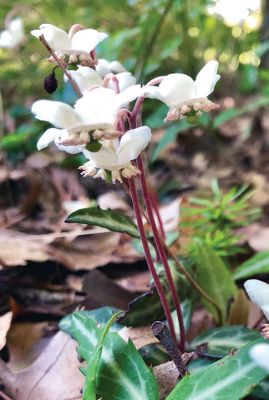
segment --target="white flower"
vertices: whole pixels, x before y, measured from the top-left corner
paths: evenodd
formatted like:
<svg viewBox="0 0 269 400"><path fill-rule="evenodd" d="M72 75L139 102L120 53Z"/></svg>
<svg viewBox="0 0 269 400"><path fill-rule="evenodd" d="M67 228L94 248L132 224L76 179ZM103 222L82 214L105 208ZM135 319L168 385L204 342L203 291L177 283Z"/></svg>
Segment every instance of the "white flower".
<svg viewBox="0 0 269 400"><path fill-rule="evenodd" d="M82 94L86 93L90 90L95 87L100 86L100 87L104 85L104 81L103 80L97 71L90 67L84 66L79 65L77 70L70 70L68 71L72 78L78 86ZM117 79L120 91L127 89L127 88L136 84L136 78L129 72L122 72L115 75L116 80ZM108 88L113 89L114 85L110 78L110 80L108 84ZM67 80L66 76L64 79Z"/></svg>
<svg viewBox="0 0 269 400"><path fill-rule="evenodd" d="M154 86L144 86L144 93L146 97L155 98L161 100L170 108L166 120L173 120L181 118L187 115L199 113L201 111L208 111L217 107L217 106L206 98L213 92L216 82L221 78L217 73L218 63L217 61L211 60L204 66L198 74L195 81L187 75L179 73L176 73L168 75L164 78L158 87Z"/></svg>
<svg viewBox="0 0 269 400"><path fill-rule="evenodd" d="M31 31L31 34L39 39L43 35L45 39L52 49L58 53L63 54L73 55L88 54L102 41L108 37L108 34L92 29L82 29L73 34L72 38L63 30L53 25L49 24L42 24L38 30Z"/></svg>
<svg viewBox="0 0 269 400"><path fill-rule="evenodd" d="M78 86L82 95L84 94L94 87L103 85L103 81L100 75L92 68L85 66L83 66L79 65L77 70L68 70L69 73ZM65 75L64 78L66 82L68 80Z"/></svg>
<svg viewBox="0 0 269 400"><path fill-rule="evenodd" d="M252 360L256 363L262 368L269 373L269 344L261 343L259 343L255 345L250 349L249 354Z"/></svg>
<svg viewBox="0 0 269 400"><path fill-rule="evenodd" d="M116 130L117 117L120 110L141 95L141 89L140 85L135 85L129 87L118 94L115 93L112 89L100 87L88 92L75 103L75 110L83 119L84 124L92 127L92 129L97 129Z"/></svg>
<svg viewBox="0 0 269 400"><path fill-rule="evenodd" d="M81 118L70 105L56 101L46 100L37 100L32 106L31 110L37 119L48 122L54 125L57 128L50 128L46 130L37 143L38 151L44 148L54 141L58 148L66 151L70 153L77 153L81 151L80 145L87 143L89 139L88 132L83 131L83 124Z"/></svg>
<svg viewBox="0 0 269 400"><path fill-rule="evenodd" d="M129 72L122 72L115 75L116 80L117 79L119 87L120 92L124 91L127 88L136 84L136 78ZM109 88L113 89L113 83L110 79L108 86Z"/></svg>
<svg viewBox="0 0 269 400"><path fill-rule="evenodd" d="M266 283L262 281L255 279L249 279L251 280L247 280L244 284L245 289L251 301L257 305L262 311L266 318L269 320L269 285Z"/></svg>
<svg viewBox="0 0 269 400"><path fill-rule="evenodd" d="M121 181L121 177L129 178L140 173L131 163L131 161L136 159L142 151L146 148L150 141L152 136L150 128L146 126L140 126L142 127L127 131L120 139L99 141L102 145L101 149L97 152L93 152L83 149L83 153L90 161L81 167L83 176L88 176L103 177L104 173L104 170L112 171L112 181L118 180ZM97 169L101 169L98 173Z"/></svg>
<svg viewBox="0 0 269 400"><path fill-rule="evenodd" d="M17 18L10 20L7 25L7 29L1 32L0 35L0 47L2 48L6 48L10 49L15 48L22 44L23 43L25 39L24 28L23 20L21 18L17 17Z"/></svg>
<svg viewBox="0 0 269 400"><path fill-rule="evenodd" d="M139 96L141 88L138 84L125 90L117 95L112 89L104 88L98 88L91 91L86 94L76 102L74 108L64 103L51 100L39 100L33 103L31 111L37 119L51 123L56 128L51 128L45 131L37 143L37 148L40 150L45 147L50 143L54 141L59 148L68 152L76 153L81 151L81 146L86 144L90 139L90 132L97 130L98 138L103 137L113 138L117 132L118 111ZM104 130L104 132L100 134L100 130Z"/></svg>
<svg viewBox="0 0 269 400"><path fill-rule="evenodd" d="M102 59L98 59L98 61L96 67L96 71L103 77L109 73L113 73L118 74L118 73L127 72L124 66L118 61L117 60L110 62L108 60Z"/></svg>

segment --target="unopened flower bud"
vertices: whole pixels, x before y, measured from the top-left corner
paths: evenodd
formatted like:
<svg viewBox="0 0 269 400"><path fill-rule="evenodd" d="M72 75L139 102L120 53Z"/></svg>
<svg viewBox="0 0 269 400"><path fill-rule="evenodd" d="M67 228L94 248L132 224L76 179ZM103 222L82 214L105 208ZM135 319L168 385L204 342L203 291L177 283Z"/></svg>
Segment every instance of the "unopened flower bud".
<svg viewBox="0 0 269 400"><path fill-rule="evenodd" d="M46 91L50 94L51 94L56 91L57 87L58 87L58 83L55 74L55 69L58 67L55 67L52 72L52 73L45 77L44 82L44 87Z"/></svg>

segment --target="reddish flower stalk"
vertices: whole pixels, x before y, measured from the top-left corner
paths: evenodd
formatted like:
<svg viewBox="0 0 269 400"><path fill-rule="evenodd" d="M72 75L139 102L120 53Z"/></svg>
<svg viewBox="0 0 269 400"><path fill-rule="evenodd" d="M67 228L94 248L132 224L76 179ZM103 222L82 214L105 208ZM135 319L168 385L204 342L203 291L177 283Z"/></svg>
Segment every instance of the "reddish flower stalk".
<svg viewBox="0 0 269 400"><path fill-rule="evenodd" d="M180 302L168 262L165 250L161 239L159 235L158 229L154 218L152 202L145 175L145 173L141 155L137 158L137 166L140 171L140 180L145 204L155 243L161 260L164 268L168 283L172 296L174 304L177 314L180 331L180 348L182 352L184 352L185 346L185 331L181 307ZM137 99L137 100L130 118L130 126L132 129L137 127L137 118L140 112L143 102L144 98L142 97Z"/></svg>
<svg viewBox="0 0 269 400"><path fill-rule="evenodd" d="M158 222L160 233L163 239L165 239L166 236L163 224L159 210L157 195L157 194L153 188L149 187L150 196L151 200L151 203L158 221Z"/></svg>
<svg viewBox="0 0 269 400"><path fill-rule="evenodd" d="M169 305L165 295L164 291L152 260L148 243L143 223L141 210L140 208L138 196L136 187L134 179L130 178L128 181L131 197L139 231L147 263L149 269L152 276L162 305L165 313L166 318L168 322L169 329L172 336L175 340L176 336L174 326Z"/></svg>
<svg viewBox="0 0 269 400"><path fill-rule="evenodd" d="M172 296L178 319L180 331L180 348L182 352L184 352L185 346L185 331L182 313L181 309L180 302L169 265L163 245L159 235L158 229L154 218L152 204L150 195L147 184L141 155L137 158L137 166L141 173L140 176L140 180L142 188L142 191L145 203L150 224L152 229L154 240L156 244L159 254L162 263L165 271L169 287L171 291Z"/></svg>

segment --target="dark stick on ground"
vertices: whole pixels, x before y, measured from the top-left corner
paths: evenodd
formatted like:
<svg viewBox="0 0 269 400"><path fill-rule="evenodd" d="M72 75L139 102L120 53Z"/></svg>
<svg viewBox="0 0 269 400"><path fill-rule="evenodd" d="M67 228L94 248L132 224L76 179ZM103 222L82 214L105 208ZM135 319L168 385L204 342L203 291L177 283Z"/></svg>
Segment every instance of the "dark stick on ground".
<svg viewBox="0 0 269 400"><path fill-rule="evenodd" d="M164 322L159 321L155 321L152 325L152 330L153 334L160 342L164 347L171 358L174 362L178 370L181 377L183 377L188 372L184 362L182 358L182 354L178 348L169 331L167 327Z"/></svg>

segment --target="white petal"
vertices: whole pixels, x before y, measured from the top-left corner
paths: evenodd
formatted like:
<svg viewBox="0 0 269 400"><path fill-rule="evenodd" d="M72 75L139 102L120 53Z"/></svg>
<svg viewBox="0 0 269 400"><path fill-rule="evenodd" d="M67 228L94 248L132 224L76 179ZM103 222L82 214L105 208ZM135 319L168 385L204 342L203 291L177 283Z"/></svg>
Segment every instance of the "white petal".
<svg viewBox="0 0 269 400"><path fill-rule="evenodd" d="M127 89L127 88L136 84L136 78L129 72L122 72L115 75L118 80L119 84L119 87L120 91ZM113 88L113 84L110 80L108 87Z"/></svg>
<svg viewBox="0 0 269 400"><path fill-rule="evenodd" d="M123 136L120 141L120 145L117 151L118 161L119 165L124 165L132 160L135 160L144 149L146 148L150 141L152 136L150 128L146 126L142 126L135 129L127 131Z"/></svg>
<svg viewBox="0 0 269 400"><path fill-rule="evenodd" d="M177 106L181 104L194 98L196 93L195 83L189 75L174 73L176 74L171 74L165 77L162 81L159 86L159 90L163 100L169 107Z"/></svg>
<svg viewBox="0 0 269 400"><path fill-rule="evenodd" d="M89 53L102 41L108 37L107 33L100 32L96 30L92 29L86 29L78 31L74 34L71 40L71 45L72 51L77 52L84 52Z"/></svg>
<svg viewBox="0 0 269 400"><path fill-rule="evenodd" d="M141 96L143 96L143 87L142 89L140 85L134 85L127 88L117 95L117 106L118 110L122 108L127 106L129 103L133 101L137 98Z"/></svg>
<svg viewBox="0 0 269 400"><path fill-rule="evenodd" d="M110 170L117 169L118 162L116 152L108 146L107 141L103 141L104 143L101 148L98 152L91 152L85 149L83 150L83 154L84 154L86 158L94 162L97 167L106 169Z"/></svg>
<svg viewBox="0 0 269 400"><path fill-rule="evenodd" d="M217 74L218 64L218 62L214 60L211 60L201 69L197 76L195 81L196 89L196 96L197 98L201 98L206 97L213 92L215 85L220 78L220 75Z"/></svg>
<svg viewBox="0 0 269 400"><path fill-rule="evenodd" d="M52 48L53 49L58 52L65 52L71 48L71 41L67 33L63 30L51 24L42 24L39 28L41 29L32 31L31 32L32 35L39 38L42 34L48 43Z"/></svg>
<svg viewBox="0 0 269 400"><path fill-rule="evenodd" d="M160 91L159 86L149 86L145 85L147 86L143 86L141 90L144 96L148 98L157 99L163 101L164 101L164 99L161 92Z"/></svg>
<svg viewBox="0 0 269 400"><path fill-rule="evenodd" d="M0 47L3 48L12 48L16 47L16 42L15 38L11 35L11 33L5 30L6 31L1 32L0 35Z"/></svg>
<svg viewBox="0 0 269 400"><path fill-rule="evenodd" d="M247 280L244 284L245 289L251 301L261 308L261 309L264 313L269 320L269 314L267 314L268 310L269 300L269 285L266 283L262 281L254 279L249 279L251 280Z"/></svg>
<svg viewBox="0 0 269 400"><path fill-rule="evenodd" d="M107 74L111 72L109 66L109 62L107 60L103 59L98 59L97 65L96 66L96 70L101 77L104 78Z"/></svg>
<svg viewBox="0 0 269 400"><path fill-rule="evenodd" d="M111 62L108 65L109 68L111 72L115 73L116 74L124 72L126 72L126 68L123 65L123 64L116 60Z"/></svg>
<svg viewBox="0 0 269 400"><path fill-rule="evenodd" d="M37 119L48 122L59 128L74 128L80 124L78 119L74 110L71 106L61 102L49 100L37 100L32 106L31 110Z"/></svg>
<svg viewBox="0 0 269 400"><path fill-rule="evenodd" d="M55 141L55 145L57 146L59 150L64 151L71 154L76 154L82 152L83 147L80 145L65 145L61 144L63 141L68 140L70 135L68 131L64 129L62 130L60 130L60 135L57 136L54 141Z"/></svg>
<svg viewBox="0 0 269 400"><path fill-rule="evenodd" d="M37 143L37 149L40 150L46 147L58 137L61 135L62 131L61 129L51 128L49 129L47 129L40 138Z"/></svg>
<svg viewBox="0 0 269 400"><path fill-rule="evenodd" d="M269 372L269 344L261 343L255 345L250 349L249 354L253 361L255 362L262 368L268 372Z"/></svg>
<svg viewBox="0 0 269 400"><path fill-rule="evenodd" d="M15 35L19 36L23 36L24 34L24 27L23 20L19 17L18 17L11 20L8 26L8 30Z"/></svg>
<svg viewBox="0 0 269 400"><path fill-rule="evenodd" d="M0 33L0 47L5 48L14 48L16 47L23 42L25 37L24 32L24 28L22 19L18 17L19 18L12 19L9 23L8 25L8 29Z"/></svg>
<svg viewBox="0 0 269 400"><path fill-rule="evenodd" d="M113 127L116 116L118 109L117 99L116 95L114 91L110 89L101 87L101 88L94 89L85 94L85 95L76 102L75 107L76 112L80 117L83 121L84 124L89 126L93 129L102 128L109 128Z"/></svg>
<svg viewBox="0 0 269 400"><path fill-rule="evenodd" d="M76 71L72 70L68 71L77 84L82 94L84 94L89 91L92 87L97 86L102 86L103 82L101 77L94 69L84 66L80 66Z"/></svg>

